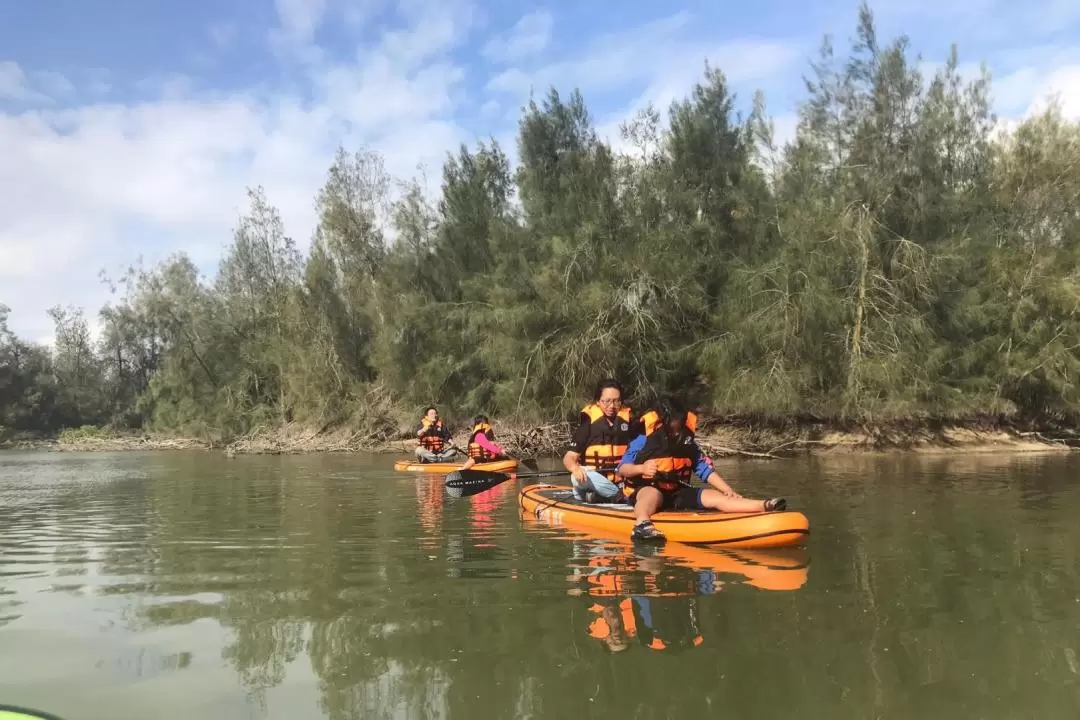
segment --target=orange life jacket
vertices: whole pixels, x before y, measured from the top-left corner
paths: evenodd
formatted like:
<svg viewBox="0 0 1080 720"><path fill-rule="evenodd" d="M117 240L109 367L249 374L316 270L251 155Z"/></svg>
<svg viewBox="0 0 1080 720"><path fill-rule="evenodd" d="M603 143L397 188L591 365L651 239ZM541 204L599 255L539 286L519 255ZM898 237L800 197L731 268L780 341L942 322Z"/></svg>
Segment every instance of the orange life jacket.
<svg viewBox="0 0 1080 720"><path fill-rule="evenodd" d="M655 460L657 467L657 473L651 480L640 477L627 479L624 493L629 496L636 488L651 485L665 492L669 492L690 481L693 473L694 458L696 454L695 435L697 424L697 415L687 411L683 429L675 439L669 439L663 421L656 411L648 411L641 419L646 439L644 446L635 459L635 464L642 464L649 460Z"/></svg>
<svg viewBox="0 0 1080 720"><path fill-rule="evenodd" d="M488 440L494 442L495 438L492 428L489 423L479 423L474 426L470 432L467 448L467 452L468 456L477 460L494 460L496 456L475 442L475 438L478 433L483 433Z"/></svg>
<svg viewBox="0 0 1080 720"><path fill-rule="evenodd" d="M677 648L690 646L699 648L704 642L698 626L696 615L696 604L692 598L687 601L687 621L678 631L673 641L663 639L655 629L644 622L639 623L633 602L629 597L619 602L618 613L624 636L628 638L636 637L645 646L652 650L663 651L670 647ZM588 632L591 637L601 639L609 638L613 630L604 612L605 605L593 604L588 611L596 616L589 625ZM659 612L654 620L658 619Z"/></svg>
<svg viewBox="0 0 1080 720"><path fill-rule="evenodd" d="M449 435L441 419L437 420L433 425L426 417L421 421L425 428L425 432L419 439L421 445L427 450L434 453L442 452L446 445L447 438Z"/></svg>
<svg viewBox="0 0 1080 720"><path fill-rule="evenodd" d="M588 631L591 638L604 639L610 636L612 630L608 621L604 614L604 605L594 604L588 610L598 616L590 623ZM623 632L626 637L635 637L637 633L636 626L636 620L633 613L632 602L628 597L620 602L618 606Z"/></svg>
<svg viewBox="0 0 1080 720"><path fill-rule="evenodd" d="M602 472L613 474L626 450L632 436L631 407L622 407L611 422L597 404L589 404L581 410L582 419L589 421L589 438L584 449L582 464L589 465Z"/></svg>

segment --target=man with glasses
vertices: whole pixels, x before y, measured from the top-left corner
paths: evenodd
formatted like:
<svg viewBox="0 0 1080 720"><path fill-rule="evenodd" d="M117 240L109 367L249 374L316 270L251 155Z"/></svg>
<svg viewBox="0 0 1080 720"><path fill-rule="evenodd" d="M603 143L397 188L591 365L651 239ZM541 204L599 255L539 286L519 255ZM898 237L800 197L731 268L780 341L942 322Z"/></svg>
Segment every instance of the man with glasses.
<svg viewBox="0 0 1080 720"><path fill-rule="evenodd" d="M570 473L575 496L586 502L622 502L625 496L620 487L622 483L616 472L620 461L630 442L641 431L632 415L631 408L622 404L623 388L616 380L608 379L600 382L594 394L594 401L582 409L579 424L573 435L571 444L563 459L564 466Z"/></svg>

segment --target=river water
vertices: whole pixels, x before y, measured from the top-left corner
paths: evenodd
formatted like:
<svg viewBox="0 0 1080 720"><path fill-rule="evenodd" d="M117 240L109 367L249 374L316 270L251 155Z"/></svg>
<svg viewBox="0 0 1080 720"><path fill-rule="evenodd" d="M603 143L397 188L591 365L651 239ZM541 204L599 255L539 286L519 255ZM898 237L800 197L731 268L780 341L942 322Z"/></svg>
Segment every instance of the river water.
<svg viewBox="0 0 1080 720"><path fill-rule="evenodd" d="M323 456L226 458L205 453L101 454L0 453L0 703L35 707L71 720L266 718L804 718L1075 718L1080 710L1079 457L1045 455L881 456L718 463L723 474L744 494L785 496L811 519L811 535L804 551L733 553L674 545L649 553L624 542L546 526L520 516L513 482L469 499L446 498L441 479L394 473L390 457Z"/></svg>

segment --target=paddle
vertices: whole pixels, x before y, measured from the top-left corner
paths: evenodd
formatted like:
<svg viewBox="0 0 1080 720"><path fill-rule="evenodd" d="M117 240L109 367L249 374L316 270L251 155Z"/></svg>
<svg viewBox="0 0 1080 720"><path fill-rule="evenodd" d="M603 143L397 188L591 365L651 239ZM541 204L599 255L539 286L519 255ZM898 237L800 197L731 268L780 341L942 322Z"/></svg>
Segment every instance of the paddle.
<svg viewBox="0 0 1080 720"><path fill-rule="evenodd" d="M562 476L569 475L568 471L564 470L528 473L522 474L511 474L470 469L451 472L446 476L445 483L447 494L453 497L467 497L490 489L512 478L525 479Z"/></svg>

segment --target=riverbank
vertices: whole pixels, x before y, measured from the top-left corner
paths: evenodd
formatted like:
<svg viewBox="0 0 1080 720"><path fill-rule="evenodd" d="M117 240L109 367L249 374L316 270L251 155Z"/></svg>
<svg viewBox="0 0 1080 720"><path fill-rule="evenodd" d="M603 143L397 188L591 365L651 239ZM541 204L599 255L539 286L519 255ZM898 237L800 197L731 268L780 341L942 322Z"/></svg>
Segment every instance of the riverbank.
<svg viewBox="0 0 1080 720"><path fill-rule="evenodd" d="M843 426L825 421L763 421L744 418L724 418L704 423L698 441L712 456L775 459L802 454L835 454L863 452L967 453L1008 452L1067 452L1080 448L1080 435L1073 428L1046 424L1018 426L1001 419L980 417L948 422L911 420L884 424ZM394 439L343 429L321 431L290 425L261 431L225 443L153 433L122 433L96 428L71 429L54 438L23 436L0 439L0 449L35 450L62 452L92 452L194 450L220 451L227 454L381 453L411 456L416 442L407 436ZM536 424L494 422L499 442L512 454L519 457L560 457L569 439L570 427L566 423ZM456 428L456 437L461 438L467 430Z"/></svg>

